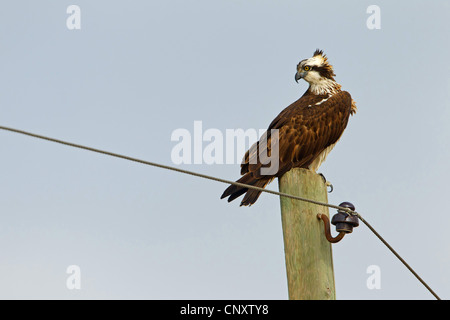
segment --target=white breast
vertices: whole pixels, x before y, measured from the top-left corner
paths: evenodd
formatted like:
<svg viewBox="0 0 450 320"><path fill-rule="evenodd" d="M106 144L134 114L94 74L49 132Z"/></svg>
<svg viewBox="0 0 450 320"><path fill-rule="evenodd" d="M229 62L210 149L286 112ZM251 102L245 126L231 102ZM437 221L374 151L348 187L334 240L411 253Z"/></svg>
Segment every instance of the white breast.
<svg viewBox="0 0 450 320"><path fill-rule="evenodd" d="M331 151L334 147L337 142L329 146L320 153L314 160L311 164L310 163L309 169L315 172L317 172L317 171L320 166L326 159L326 158Z"/></svg>

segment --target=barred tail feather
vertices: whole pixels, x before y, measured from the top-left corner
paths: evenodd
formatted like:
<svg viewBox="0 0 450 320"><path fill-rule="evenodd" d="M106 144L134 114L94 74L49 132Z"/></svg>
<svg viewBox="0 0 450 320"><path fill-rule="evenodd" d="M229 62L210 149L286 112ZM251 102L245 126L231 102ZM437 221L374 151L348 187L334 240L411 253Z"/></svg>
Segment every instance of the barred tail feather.
<svg viewBox="0 0 450 320"><path fill-rule="evenodd" d="M244 194L245 195L240 205L243 206L250 206L256 202L260 195L262 191L260 191L234 185L230 185L224 192L221 197L221 199L228 197L228 202L232 201ZM256 187L265 188L273 179L273 177L261 178L255 178L249 173L247 173L236 182L251 185Z"/></svg>

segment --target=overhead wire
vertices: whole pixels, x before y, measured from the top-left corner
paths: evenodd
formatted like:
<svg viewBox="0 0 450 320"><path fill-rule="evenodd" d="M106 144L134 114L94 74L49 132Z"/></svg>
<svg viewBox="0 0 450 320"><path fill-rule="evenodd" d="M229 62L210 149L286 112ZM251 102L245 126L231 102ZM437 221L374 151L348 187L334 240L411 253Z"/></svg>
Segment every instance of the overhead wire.
<svg viewBox="0 0 450 320"><path fill-rule="evenodd" d="M357 212L349 208L318 201L297 196L267 189L241 183L187 170L144 160L107 151L74 143L29 132L5 126L0 126L0 130L3 130L28 136L68 146L85 150L110 156L155 167L190 175L210 180L255 190L284 197L306 202L339 210L358 217L369 229L405 266L425 287L436 299L441 300L440 298L431 288L414 270L372 226Z"/></svg>

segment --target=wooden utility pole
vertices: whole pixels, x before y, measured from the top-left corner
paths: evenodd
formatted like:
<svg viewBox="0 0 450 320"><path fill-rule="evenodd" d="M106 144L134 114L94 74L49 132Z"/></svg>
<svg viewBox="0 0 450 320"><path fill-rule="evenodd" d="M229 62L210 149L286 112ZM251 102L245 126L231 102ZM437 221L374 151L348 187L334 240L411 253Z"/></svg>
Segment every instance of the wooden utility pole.
<svg viewBox="0 0 450 320"><path fill-rule="evenodd" d="M322 222L317 217L318 212L330 216L327 207L285 197L280 197L286 266L289 296L290 300L335 300L336 298L331 244L325 238ZM321 176L307 169L294 168L282 176L279 180L279 188L280 192L327 203L327 188Z"/></svg>

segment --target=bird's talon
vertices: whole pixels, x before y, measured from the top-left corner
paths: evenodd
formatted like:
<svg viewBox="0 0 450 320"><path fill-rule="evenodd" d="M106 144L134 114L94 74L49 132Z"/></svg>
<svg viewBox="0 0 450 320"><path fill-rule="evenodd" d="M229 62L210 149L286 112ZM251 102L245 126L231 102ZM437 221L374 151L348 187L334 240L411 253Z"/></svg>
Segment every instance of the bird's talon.
<svg viewBox="0 0 450 320"><path fill-rule="evenodd" d="M327 183L327 181L325 177L322 173L318 173L322 178L325 184Z"/></svg>
<svg viewBox="0 0 450 320"><path fill-rule="evenodd" d="M334 189L332 184L330 183L332 182L327 181L325 177L322 173L318 173L322 178L324 182L328 189L329 186L330 190L327 192L329 193L333 192Z"/></svg>

